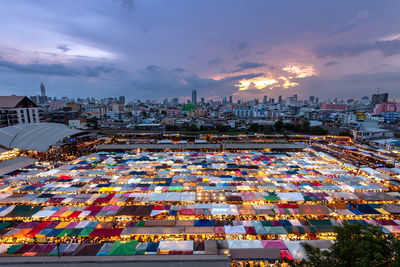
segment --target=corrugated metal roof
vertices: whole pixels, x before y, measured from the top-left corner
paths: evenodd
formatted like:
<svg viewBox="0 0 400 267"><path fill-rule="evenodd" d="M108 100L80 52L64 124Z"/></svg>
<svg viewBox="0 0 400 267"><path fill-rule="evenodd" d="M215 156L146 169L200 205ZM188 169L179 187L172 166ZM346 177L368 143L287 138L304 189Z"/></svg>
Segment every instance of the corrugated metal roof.
<svg viewBox="0 0 400 267"><path fill-rule="evenodd" d="M29 157L28 157L23 156L19 157L4 161L0 162L0 175L6 174L25 167L34 164L36 161L36 159L29 158Z"/></svg>
<svg viewBox="0 0 400 267"><path fill-rule="evenodd" d="M82 131L77 130L68 128L66 125L53 123L32 123L30 124L23 124L0 128L0 145L6 148L17 148L21 149L39 151L46 152L50 146L55 144L59 141L67 137L82 133Z"/></svg>

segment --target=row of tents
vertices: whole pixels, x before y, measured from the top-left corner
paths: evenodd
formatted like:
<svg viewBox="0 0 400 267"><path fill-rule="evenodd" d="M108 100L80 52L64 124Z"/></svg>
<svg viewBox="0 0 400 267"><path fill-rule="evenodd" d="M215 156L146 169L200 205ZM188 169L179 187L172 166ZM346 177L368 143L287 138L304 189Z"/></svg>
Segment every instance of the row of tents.
<svg viewBox="0 0 400 267"><path fill-rule="evenodd" d="M234 220L217 220L201 219L199 220L149 220L133 221L126 223L113 221L103 222L86 220L69 222L61 221L21 222L14 221L10 222L2 222L0 225L0 235L3 240L36 238L37 239L66 238L70 239L78 237L92 238L129 238L134 236L139 237L148 236L146 237L176 235L200 235L213 236L248 235L259 236L286 235L291 234L295 235L333 233L335 226L341 226L345 221L351 224L360 223L365 225L370 224L380 226L385 233L392 234L396 234L400 233L400 220L375 220L371 219L361 220L333 220L321 219L299 220L271 220L267 221L251 220L244 221Z"/></svg>
<svg viewBox="0 0 400 267"><path fill-rule="evenodd" d="M201 217L217 217L223 215L230 216L249 215L266 217L265 216L300 215L339 216L367 216L382 215L387 216L400 214L400 204L360 204L356 203L338 204L256 204L252 205L250 204L242 205L238 204L216 203L196 203L198 204L174 205L167 204L149 205L104 205L76 206L58 206L20 205L0 206L0 217L5 218L26 218L41 219L46 218L83 219L87 217L144 217L148 218L169 217L194 216Z"/></svg>
<svg viewBox="0 0 400 267"><path fill-rule="evenodd" d="M297 241L267 240L218 240L220 241L210 240L200 241L196 242L192 240L180 241L175 241L163 240L159 242L140 242L134 240L132 241L121 241L97 243L66 243L26 244L0 244L0 255L3 256L105 256L128 255L143 255L166 254L202 254L211 255L228 253L233 260L242 260L251 259L276 261L274 260L290 259L301 260L306 258L306 254L302 245L303 242ZM332 246L333 242L324 240L303 241L316 248L327 249Z"/></svg>

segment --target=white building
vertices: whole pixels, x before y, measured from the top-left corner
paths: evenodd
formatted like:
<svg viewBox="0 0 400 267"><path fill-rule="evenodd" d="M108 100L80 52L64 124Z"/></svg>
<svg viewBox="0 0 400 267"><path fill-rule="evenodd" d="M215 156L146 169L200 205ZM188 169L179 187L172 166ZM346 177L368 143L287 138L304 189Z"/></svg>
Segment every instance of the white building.
<svg viewBox="0 0 400 267"><path fill-rule="evenodd" d="M0 127L12 126L13 125L19 124L40 123L40 110L38 106L31 100L25 96L0 96Z"/></svg>

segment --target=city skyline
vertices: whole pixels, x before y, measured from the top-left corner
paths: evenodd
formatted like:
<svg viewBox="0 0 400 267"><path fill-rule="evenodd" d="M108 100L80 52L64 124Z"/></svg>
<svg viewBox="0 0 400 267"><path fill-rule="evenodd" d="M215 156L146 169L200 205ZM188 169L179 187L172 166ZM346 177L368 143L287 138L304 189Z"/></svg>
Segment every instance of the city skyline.
<svg viewBox="0 0 400 267"><path fill-rule="evenodd" d="M153 1L128 1L104 0L79 3L44 1L5 1L0 9L4 15L0 20L0 33L5 37L0 48L0 89L2 95L40 95L40 82L45 84L49 96L92 97L103 97L123 95L130 99L161 99L181 96L181 100L190 99L192 90L197 90L197 99L221 99L232 95L234 99L263 99L264 95L277 99L280 94L285 97L297 94L304 100L313 94L321 99L336 98L359 98L379 92L388 92L392 98L399 98L400 70L400 36L399 1L379 2L375 1L327 2L310 1L306 2L282 1L275 3L260 1L249 2L229 1L179 1L175 2Z"/></svg>

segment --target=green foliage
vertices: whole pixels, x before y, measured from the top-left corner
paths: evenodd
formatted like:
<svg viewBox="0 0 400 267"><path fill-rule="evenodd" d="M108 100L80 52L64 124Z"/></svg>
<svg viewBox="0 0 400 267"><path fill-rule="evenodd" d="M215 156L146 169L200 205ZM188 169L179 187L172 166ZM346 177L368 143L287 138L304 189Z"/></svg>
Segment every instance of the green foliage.
<svg viewBox="0 0 400 267"><path fill-rule="evenodd" d="M347 136L353 138L353 134L348 130L346 130L339 132L338 135L341 136Z"/></svg>
<svg viewBox="0 0 400 267"><path fill-rule="evenodd" d="M198 130L196 125L194 124L190 124L189 129L187 130L192 131L197 131Z"/></svg>
<svg viewBox="0 0 400 267"><path fill-rule="evenodd" d="M91 117L93 118L88 118L87 120L87 124L94 129L98 129L98 118L96 117Z"/></svg>
<svg viewBox="0 0 400 267"><path fill-rule="evenodd" d="M255 132L261 131L260 130L260 125L255 123L252 123L249 128L249 131L254 133Z"/></svg>
<svg viewBox="0 0 400 267"><path fill-rule="evenodd" d="M370 266L400 266L400 241L392 236L385 234L380 227L372 225L352 224L345 223L343 227L336 227L337 239L333 246L329 250L322 251L305 243L302 244L307 254L307 259L300 262L292 261L287 262L292 266L312 266L317 267L342 266L346 267L355 266L365 267Z"/></svg>
<svg viewBox="0 0 400 267"><path fill-rule="evenodd" d="M280 120L279 120L275 122L274 127L276 131L281 132L283 128L284 125L282 121Z"/></svg>
<svg viewBox="0 0 400 267"><path fill-rule="evenodd" d="M320 126L312 126L314 127L310 127L310 129L309 133L312 135L324 135L328 134L328 131Z"/></svg>

